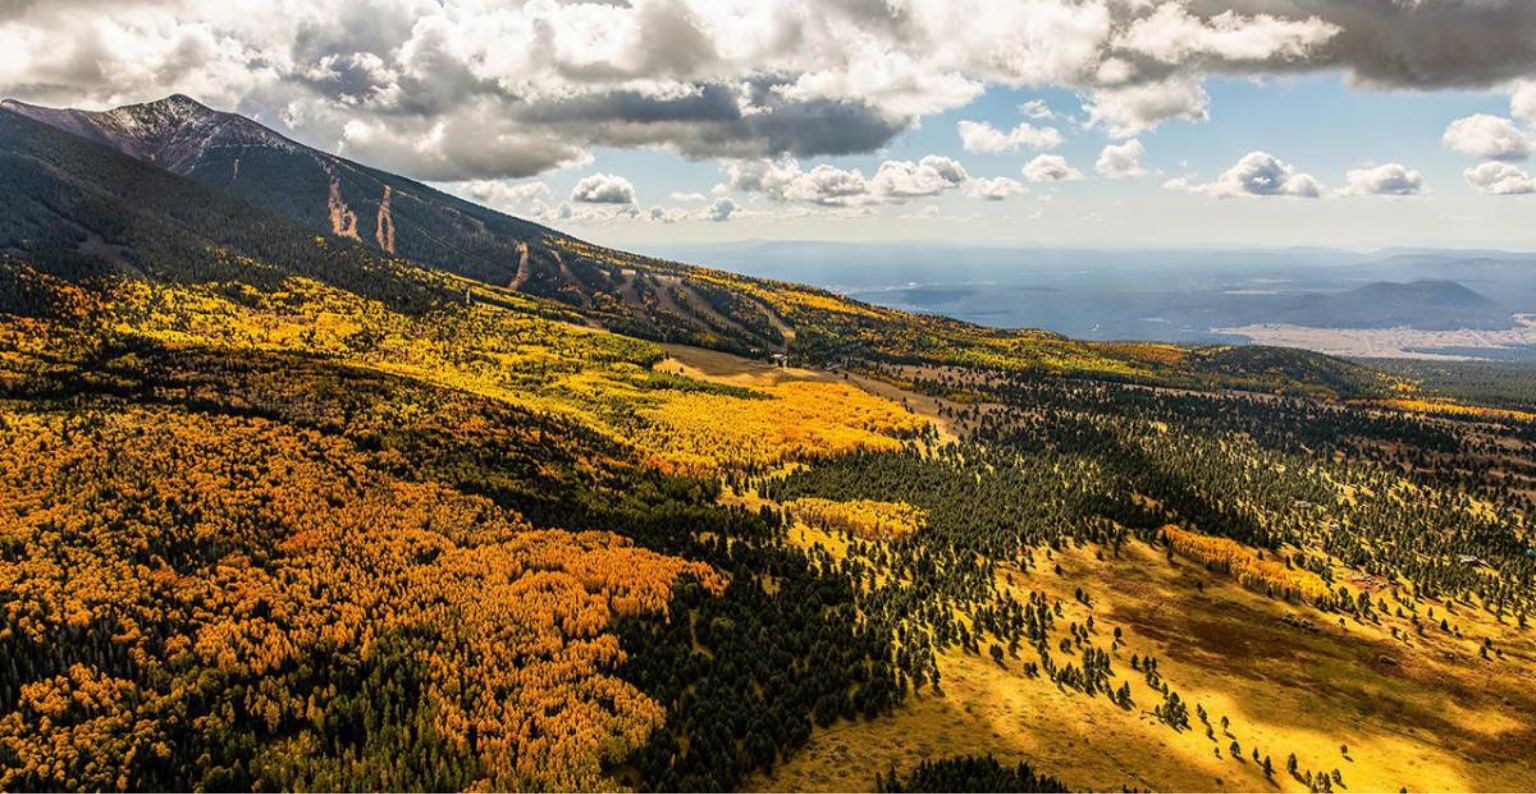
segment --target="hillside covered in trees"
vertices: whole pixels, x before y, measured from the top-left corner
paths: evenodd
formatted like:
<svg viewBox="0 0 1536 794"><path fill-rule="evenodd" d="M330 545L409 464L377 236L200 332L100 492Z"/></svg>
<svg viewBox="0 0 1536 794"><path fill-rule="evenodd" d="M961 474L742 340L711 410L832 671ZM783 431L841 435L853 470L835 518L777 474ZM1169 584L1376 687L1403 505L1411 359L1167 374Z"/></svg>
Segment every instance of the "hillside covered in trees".
<svg viewBox="0 0 1536 794"><path fill-rule="evenodd" d="M1535 713L1536 419L1508 400L1488 407L1418 392L1412 380L1326 357L1275 349L1086 344L1039 332L1006 332L867 306L822 291L608 251L218 118L218 154L176 171L22 114L0 111L0 787L6 790L547 789L718 790L768 788L912 791L1113 789L1368 790L1536 787ZM355 224L333 229L326 207L325 170ZM364 192L391 197L390 235Z"/></svg>

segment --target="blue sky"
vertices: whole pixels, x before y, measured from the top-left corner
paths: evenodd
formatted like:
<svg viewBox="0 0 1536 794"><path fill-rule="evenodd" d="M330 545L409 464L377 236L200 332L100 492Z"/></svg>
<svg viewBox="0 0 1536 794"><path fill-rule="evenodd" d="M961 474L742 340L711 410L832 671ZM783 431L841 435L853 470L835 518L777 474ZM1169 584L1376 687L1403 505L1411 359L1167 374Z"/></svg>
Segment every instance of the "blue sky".
<svg viewBox="0 0 1536 794"><path fill-rule="evenodd" d="M976 244L1119 246L1323 245L1368 248L1402 245L1536 247L1528 219L1536 205L1519 196L1489 195L1468 184L1463 172L1480 161L1448 148L1441 139L1449 123L1476 114L1509 116L1509 94L1493 90L1372 89L1353 86L1342 72L1260 78L1210 78L1203 84L1210 97L1208 121L1173 120L1134 137L1144 145L1145 176L1112 180L1093 172L1102 147L1121 142L1102 129L1084 127L1083 96L1075 90L991 88L969 105L924 118L879 150L857 155L801 159L804 170L821 163L871 174L886 160L916 161L931 154L958 160L972 177L1020 177L1021 168L1044 150L992 153L965 152L956 126L963 120L984 121L1005 130L1025 121L1061 130L1065 142L1051 150L1084 174L1080 181L1026 185L1031 192L999 202L981 202L957 191L935 198L870 209L868 217L813 213L791 219L767 217L778 205L766 198L727 192L745 209L766 214L729 223L687 222L660 225L622 220L577 221L572 225L593 238L615 244L710 242L752 239L924 240L954 242L957 234ZM1343 189L1347 170L1383 163L1400 163L1423 174L1423 192L1413 197L1349 196L1250 199L1193 196L1164 188L1165 181L1180 176L1211 180L1253 151L1267 152L1315 178L1334 193ZM567 195L580 179L600 173L622 176L635 186L638 206L689 206L674 194L711 194L722 181L722 168L716 160L691 160L666 151L597 148L591 163L532 178L548 185L553 201ZM1019 108L1031 100L1044 102L1056 117L1030 120Z"/></svg>

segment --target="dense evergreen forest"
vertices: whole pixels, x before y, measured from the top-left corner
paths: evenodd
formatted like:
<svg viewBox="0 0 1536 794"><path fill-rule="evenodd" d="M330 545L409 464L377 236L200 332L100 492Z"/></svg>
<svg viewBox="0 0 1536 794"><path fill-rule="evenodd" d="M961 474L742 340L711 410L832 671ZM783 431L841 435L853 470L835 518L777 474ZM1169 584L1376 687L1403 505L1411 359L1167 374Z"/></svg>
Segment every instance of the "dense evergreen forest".
<svg viewBox="0 0 1536 794"><path fill-rule="evenodd" d="M1441 360L1389 359L1367 359L1362 362L1369 366L1415 380L1427 391L1471 403L1527 411L1536 410L1536 361Z"/></svg>
<svg viewBox="0 0 1536 794"><path fill-rule="evenodd" d="M776 498L885 499L908 503L927 511L926 531L889 544L882 552L901 556L900 566L944 570L941 587L954 588L956 559L1012 560L1038 545L1090 542L1114 546L1129 537L1155 540L1169 523L1278 554L1289 571L1314 572L1331 585L1331 560L1401 585L1392 591L1414 602L1425 597L1462 601L1524 626L1532 613L1536 555L1530 516L1535 472L1526 456L1530 425L1494 426L1275 397L1174 393L1121 385L993 374L968 384L994 403L956 409L970 431L966 442L933 450L912 446L900 453L861 453L763 482L763 492ZM1318 600L1329 609L1370 612L1373 604L1331 594ZM957 384L943 379L917 383L919 390L951 392ZM1282 579L1265 587L1288 594L1296 588Z"/></svg>

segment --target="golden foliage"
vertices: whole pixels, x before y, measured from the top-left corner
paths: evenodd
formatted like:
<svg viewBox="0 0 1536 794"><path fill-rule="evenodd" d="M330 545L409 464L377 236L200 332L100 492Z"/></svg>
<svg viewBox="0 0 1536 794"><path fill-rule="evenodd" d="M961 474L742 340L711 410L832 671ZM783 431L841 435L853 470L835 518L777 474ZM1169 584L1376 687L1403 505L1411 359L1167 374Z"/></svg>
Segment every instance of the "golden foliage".
<svg viewBox="0 0 1536 794"><path fill-rule="evenodd" d="M881 319L890 314L873 307L821 293L790 289L781 289L771 294L775 302L789 309L799 307L840 314L876 319Z"/></svg>
<svg viewBox="0 0 1536 794"><path fill-rule="evenodd" d="M1432 400L1404 398L1372 401L1367 404L1397 411L1416 413L1437 414L1469 418L1523 422L1536 421L1536 413L1524 411L1462 404L1444 400Z"/></svg>
<svg viewBox="0 0 1536 794"><path fill-rule="evenodd" d="M1177 366L1185 363L1189 357L1189 348L1172 344L1151 342L1132 342L1114 343L1102 343L1101 349L1117 354L1121 354L1139 361L1150 362L1165 366Z"/></svg>
<svg viewBox="0 0 1536 794"><path fill-rule="evenodd" d="M409 637L408 661L422 671L424 703L433 730L450 746L475 757L485 788L603 788L602 766L641 744L664 717L662 707L611 673L625 656L608 628L614 616L665 613L675 579L686 573L718 593L725 584L710 567L640 549L610 532L535 531L518 515L439 485L393 481L369 469L345 441L268 422L157 410L63 416L0 412L0 599L6 648L106 647L96 664L74 663L63 672L24 682L18 706L0 719L0 773L0 788L119 789L145 785L129 776L138 758L167 753L171 733L222 731L248 720L275 740L303 742L339 693L331 687L306 688L303 671L319 659L328 671L369 664L386 638Z"/></svg>
<svg viewBox="0 0 1536 794"><path fill-rule="evenodd" d="M889 540L908 536L922 529L928 520L926 512L909 504L862 499L841 502L822 498L809 497L792 500L785 505L795 517L808 524L826 530L846 532L868 540Z"/></svg>
<svg viewBox="0 0 1536 794"><path fill-rule="evenodd" d="M767 400L698 392L671 394L659 407L641 412L654 424L641 434L639 441L677 469L706 475L721 469L759 471L788 462L812 460L861 450L899 450L902 438L916 435L927 422L895 403L842 383L796 381L760 388Z"/></svg>
<svg viewBox="0 0 1536 794"><path fill-rule="evenodd" d="M30 687L0 719L1 788L134 788L154 785L137 771L169 745L172 765L185 737L259 731L259 751L247 770L255 781L301 756L357 763L326 729L358 684L315 677L403 664L421 681L412 702L368 705L424 738L411 748L447 747L451 758L471 758L480 787L495 788L606 788L601 771L645 741L665 715L657 704L613 674L624 655L608 626L616 616L665 615L675 579L686 574L718 593L725 583L706 566L636 548L616 534L534 530L522 517L432 480L442 476L473 490L580 481L607 488L606 466L639 463L708 476L867 449L896 449L926 423L896 404L844 384L795 382L750 391L655 372L662 350L650 343L554 321L486 300L412 315L305 278L289 278L274 292L236 283L173 285L124 280L107 283L85 323L0 317L0 382L21 393L56 382L85 384L107 395L136 394L213 411L120 407L112 398L71 408L68 416L0 408L0 646L17 658L54 659L36 649L88 647L88 654L26 668L15 684ZM455 464L454 454L527 449L507 481ZM528 426L498 424L475 412L485 400L507 404ZM581 462L539 457L577 436L592 440ZM280 421L229 416L220 411L282 417ZM306 361L283 370L250 363Z"/></svg>
<svg viewBox="0 0 1536 794"><path fill-rule="evenodd" d="M601 434L634 447L641 458L670 471L712 476L722 469L752 469L860 450L900 448L900 438L918 434L926 422L897 404L842 383L792 382L764 388L748 396L725 389L701 389L695 381L655 379L648 368L663 358L661 349L648 343L489 306L458 307L418 318L391 312L379 303L296 277L280 292L264 293L239 283L187 289L126 280L112 287L112 321L117 333L148 337L162 344L295 351L337 358L358 366L468 392L580 422Z"/></svg>
<svg viewBox="0 0 1536 794"><path fill-rule="evenodd" d="M1245 587L1289 600L1299 600L1321 605L1327 602L1331 595L1327 585L1318 575L1310 571L1292 568L1274 559L1263 559L1250 548L1236 541L1184 530L1174 525L1165 525L1159 532L1174 551L1232 576Z"/></svg>

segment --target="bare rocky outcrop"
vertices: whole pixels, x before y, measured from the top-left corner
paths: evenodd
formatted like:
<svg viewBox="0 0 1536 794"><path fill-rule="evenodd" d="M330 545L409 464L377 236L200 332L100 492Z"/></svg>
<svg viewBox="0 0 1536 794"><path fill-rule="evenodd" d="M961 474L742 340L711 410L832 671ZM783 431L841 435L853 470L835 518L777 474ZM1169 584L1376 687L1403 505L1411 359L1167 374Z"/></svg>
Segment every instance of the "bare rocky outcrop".
<svg viewBox="0 0 1536 794"><path fill-rule="evenodd" d="M333 167L326 161L317 157L316 161L329 177L329 189L327 203L327 208L332 234L356 240L360 239L356 230L357 216L346 204L341 192L340 181Z"/></svg>
<svg viewBox="0 0 1536 794"><path fill-rule="evenodd" d="M391 186L385 184L378 209L376 220L376 242L383 251L390 253L395 253L395 229L391 209L391 199L393 191Z"/></svg>

